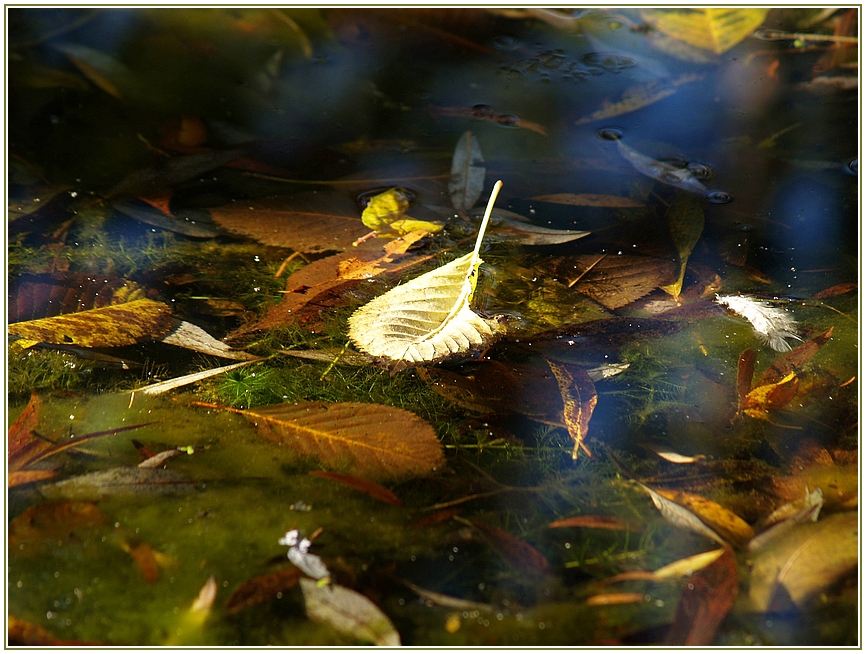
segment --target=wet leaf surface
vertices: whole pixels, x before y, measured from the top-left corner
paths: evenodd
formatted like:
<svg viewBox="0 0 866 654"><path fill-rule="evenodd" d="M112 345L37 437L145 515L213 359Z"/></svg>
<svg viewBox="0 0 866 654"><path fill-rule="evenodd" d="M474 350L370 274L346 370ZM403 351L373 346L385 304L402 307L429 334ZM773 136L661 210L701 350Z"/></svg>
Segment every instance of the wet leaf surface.
<svg viewBox="0 0 866 654"><path fill-rule="evenodd" d="M298 568L293 567L255 577L244 583L233 592L226 604L225 610L228 614L236 613L250 607L279 599L281 594L289 591L297 585L302 573Z"/></svg>
<svg viewBox="0 0 866 654"><path fill-rule="evenodd" d="M308 474L326 479L328 479L364 493L375 499L394 506L401 506L402 504L398 496L388 489L376 483L354 476L341 473L322 471L310 471Z"/></svg>
<svg viewBox="0 0 866 654"><path fill-rule="evenodd" d="M451 172L448 184L449 193L454 207L461 215L465 215L467 211L473 207L481 195L484 185L486 170L483 157L478 140L472 133L466 131L457 142L452 160Z"/></svg>
<svg viewBox="0 0 866 654"><path fill-rule="evenodd" d="M702 8L704 9L667 9L641 10L642 17L663 33L698 48L708 50L716 54L720 54L730 49L751 34L756 28L762 24L767 14L767 9Z"/></svg>

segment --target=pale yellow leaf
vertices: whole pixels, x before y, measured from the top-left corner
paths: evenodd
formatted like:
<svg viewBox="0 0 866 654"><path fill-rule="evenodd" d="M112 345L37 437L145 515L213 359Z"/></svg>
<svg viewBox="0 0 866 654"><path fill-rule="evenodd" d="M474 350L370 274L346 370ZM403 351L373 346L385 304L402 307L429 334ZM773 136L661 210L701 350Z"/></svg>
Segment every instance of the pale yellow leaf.
<svg viewBox="0 0 866 654"><path fill-rule="evenodd" d="M724 7L722 8L697 8L647 9L641 11L641 16L657 30L692 46L718 54L722 54L746 38L763 23L769 8L742 8Z"/></svg>

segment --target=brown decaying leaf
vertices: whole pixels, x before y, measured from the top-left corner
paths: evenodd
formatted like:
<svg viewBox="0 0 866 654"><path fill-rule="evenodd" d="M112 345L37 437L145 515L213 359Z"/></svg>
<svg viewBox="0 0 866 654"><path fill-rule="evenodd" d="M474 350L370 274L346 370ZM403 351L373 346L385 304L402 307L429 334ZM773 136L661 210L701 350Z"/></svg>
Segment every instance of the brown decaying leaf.
<svg viewBox="0 0 866 654"><path fill-rule="evenodd" d="M658 287L676 280L678 266L672 261L651 257L632 255L604 255L580 255L562 258L554 262L554 273L565 283L576 291L588 296L610 310L614 310L630 303L646 295Z"/></svg>
<svg viewBox="0 0 866 654"><path fill-rule="evenodd" d="M351 636L359 640L382 646L401 646L400 636L388 617L370 599L355 591L336 584L319 585L316 580L302 577L300 583L304 597L307 616L312 620L329 626L340 632Z"/></svg>
<svg viewBox="0 0 866 654"><path fill-rule="evenodd" d="M423 528L440 524L461 513L462 509L456 508L446 508L429 514L413 522L410 526L414 528Z"/></svg>
<svg viewBox="0 0 866 654"><path fill-rule="evenodd" d="M8 318L10 323L42 318L136 300L144 298L145 290L136 283L119 278L101 275L81 273L64 273L60 274L25 275L12 281L8 299Z"/></svg>
<svg viewBox="0 0 866 654"><path fill-rule="evenodd" d="M801 367L813 357L832 337L833 327L830 328L779 357L757 380L756 385L761 386L778 383L792 372Z"/></svg>
<svg viewBox="0 0 866 654"><path fill-rule="evenodd" d="M380 485L365 479L344 473L321 471L308 471L309 475L331 480L349 487L364 493L375 499L393 506L402 506L401 500L390 490Z"/></svg>
<svg viewBox="0 0 866 654"><path fill-rule="evenodd" d="M39 396L33 392L28 403L22 412L10 426L8 432L8 455L9 469L13 471L21 469L26 463L46 449L51 446L51 442L37 436L34 432L39 421L39 411L41 402Z"/></svg>
<svg viewBox="0 0 866 654"><path fill-rule="evenodd" d="M197 352L226 359L250 361L260 358L246 352L235 350L222 341L217 340L200 327L186 321L172 320L172 326L170 331L158 339L161 342Z"/></svg>
<svg viewBox="0 0 866 654"><path fill-rule="evenodd" d="M583 368L574 365L554 362L550 360L546 360L557 381L563 402L563 416L568 432L574 442L574 446L571 459L576 460L581 448L591 457L591 453L584 443L593 411L597 403L598 397L593 382Z"/></svg>
<svg viewBox="0 0 866 654"><path fill-rule="evenodd" d="M728 509L715 502L699 496L679 491L663 490L655 489L655 493L687 510L713 531L721 536L723 540L739 547L743 547L754 535L754 530L744 520Z"/></svg>
<svg viewBox="0 0 866 654"><path fill-rule="evenodd" d="M615 516L607 516L587 515L585 516L575 516L554 521L546 525L550 528L567 528L572 527L600 529L622 531L633 531L638 532L643 531L643 527L638 525L633 525Z"/></svg>
<svg viewBox="0 0 866 654"><path fill-rule="evenodd" d="M732 607L738 593L738 581L736 561L733 552L730 548L726 548L723 554L713 562L690 576L688 584L684 587L676 609L674 620L666 639L667 644L697 647L711 644L719 626Z"/></svg>
<svg viewBox="0 0 866 654"><path fill-rule="evenodd" d="M171 308L166 304L146 299L142 299L126 303L59 316L31 321L15 323L8 326L9 333L33 341L55 344L77 345L85 347L120 347L154 339L168 332L171 327Z"/></svg>
<svg viewBox="0 0 866 654"><path fill-rule="evenodd" d="M550 564L541 552L529 544L507 532L478 521L466 520L470 524L480 532L489 546L499 554L510 564L519 570L525 571L529 568L536 573L546 574L550 572Z"/></svg>
<svg viewBox="0 0 866 654"><path fill-rule="evenodd" d="M228 614L236 613L246 608L277 599L280 593L284 593L296 586L302 573L298 567L293 567L262 575L249 580L236 589L227 602L225 609Z"/></svg>
<svg viewBox="0 0 866 654"><path fill-rule="evenodd" d="M470 118L480 120L513 126L530 130L544 136L547 136L547 131L544 127L537 123L525 120L514 114L497 114L489 107L480 108L472 107L439 107L431 106L431 112L434 116Z"/></svg>
<svg viewBox="0 0 866 654"><path fill-rule="evenodd" d="M180 474L170 469L128 467L124 466L97 471L66 479L40 487L40 492L50 499L99 500L111 497L137 497L149 495L162 495L188 493L195 489L195 484Z"/></svg>
<svg viewBox="0 0 866 654"><path fill-rule="evenodd" d="M37 551L40 543L47 544L56 539L67 540L70 535L96 529L106 524L107 519L95 502L62 501L38 504L27 509L9 522L8 535L8 548L17 550L22 544L30 551Z"/></svg>
<svg viewBox="0 0 866 654"><path fill-rule="evenodd" d="M600 109L589 115L578 120L575 124L578 125L627 114L653 104L675 93L679 85L703 80L704 75L692 74L685 74L673 79L655 80L647 84L630 87L624 91L619 101L615 102L605 101Z"/></svg>
<svg viewBox="0 0 866 654"><path fill-rule="evenodd" d="M239 202L211 209L212 218L217 224L231 232L252 238L266 245L288 248L307 253L352 250L352 244L370 231L362 222L353 201L334 195L321 194L317 196L305 196L264 200L253 202Z"/></svg>
<svg viewBox="0 0 866 654"><path fill-rule="evenodd" d="M357 286L364 280L381 273L395 274L423 261L425 257L414 255L403 256L384 254L380 251L365 251L361 250L333 255L313 262L289 276L286 282L286 291L281 302L273 307L257 322L250 326L244 327L231 334L229 340L253 331L302 322L310 318L314 320L318 318L317 308L322 310L324 302L331 300L334 296Z"/></svg>
<svg viewBox="0 0 866 654"><path fill-rule="evenodd" d="M153 548L143 542L133 545L122 540L121 548L130 555L138 568L143 579L148 583L155 583L159 577L159 566Z"/></svg>
<svg viewBox="0 0 866 654"><path fill-rule="evenodd" d="M536 201L575 206L586 206L616 208L640 208L645 206L644 204L628 197L596 194L583 194L559 193L536 196L529 199Z"/></svg>
<svg viewBox="0 0 866 654"><path fill-rule="evenodd" d="M425 421L409 411L379 404L347 402L343 403L299 402L258 407L253 410L242 410L201 403L195 404L226 410L242 415L254 425L262 436L276 443L288 445L300 455L314 458L327 467L347 469L351 474L371 479L393 479L431 474L444 463L443 448L433 428Z"/></svg>
<svg viewBox="0 0 866 654"><path fill-rule="evenodd" d="M747 349L741 353L738 362L737 391L738 403L738 411L742 411L746 398L751 390L755 364L758 352L753 349Z"/></svg>
<svg viewBox="0 0 866 654"><path fill-rule="evenodd" d="M49 647L81 647L106 646L108 643L62 639L56 637L43 628L28 621L9 615L7 624L8 646Z"/></svg>
<svg viewBox="0 0 866 654"><path fill-rule="evenodd" d="M859 284L850 282L848 283L843 283L835 285L820 292L814 295L812 299L824 299L848 293L857 289Z"/></svg>

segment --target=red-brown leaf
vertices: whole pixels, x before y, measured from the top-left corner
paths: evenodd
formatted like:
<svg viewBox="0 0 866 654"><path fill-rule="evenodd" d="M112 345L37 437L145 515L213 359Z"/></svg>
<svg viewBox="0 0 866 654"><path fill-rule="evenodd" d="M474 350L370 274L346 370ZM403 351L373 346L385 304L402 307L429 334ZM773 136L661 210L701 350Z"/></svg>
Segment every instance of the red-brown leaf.
<svg viewBox="0 0 866 654"><path fill-rule="evenodd" d="M343 473L323 471L308 471L309 475L328 479L344 485L364 493L375 499L394 506L402 506L401 500L391 491L381 485L359 477Z"/></svg>
<svg viewBox="0 0 866 654"><path fill-rule="evenodd" d="M506 561L517 569L524 570L529 567L535 571L545 574L550 571L550 565L544 555L531 545L507 532L481 522L473 521L468 521L474 527L481 532L489 546L502 556Z"/></svg>
<svg viewBox="0 0 866 654"><path fill-rule="evenodd" d="M292 567L256 577L246 582L236 589L227 602L226 613L235 613L243 609L276 599L278 594L289 590L295 586L302 574L300 568Z"/></svg>
<svg viewBox="0 0 866 654"><path fill-rule="evenodd" d="M587 515L585 516L575 516L558 520L548 524L548 528L564 528L573 527L601 529L623 531L642 531L641 527L636 525L632 525L619 518L612 516Z"/></svg>
<svg viewBox="0 0 866 654"><path fill-rule="evenodd" d="M719 626L732 607L738 593L738 581L736 561L732 550L728 547L723 555L711 564L692 575L684 588L677 607L673 624L667 638L667 644L699 647L711 644Z"/></svg>
<svg viewBox="0 0 866 654"><path fill-rule="evenodd" d="M805 342L778 358L761 376L756 383L756 387L777 383L810 360L832 337L833 327L829 329L810 340Z"/></svg>

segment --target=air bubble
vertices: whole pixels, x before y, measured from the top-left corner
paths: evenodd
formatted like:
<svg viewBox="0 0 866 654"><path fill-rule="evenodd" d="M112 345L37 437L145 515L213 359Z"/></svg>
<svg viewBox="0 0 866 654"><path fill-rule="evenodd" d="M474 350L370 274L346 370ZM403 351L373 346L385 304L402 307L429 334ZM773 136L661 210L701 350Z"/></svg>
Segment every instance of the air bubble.
<svg viewBox="0 0 866 654"><path fill-rule="evenodd" d="M847 163L846 167L846 171L854 175L858 175L859 166L857 157L853 158Z"/></svg>
<svg viewBox="0 0 866 654"><path fill-rule="evenodd" d="M623 131L618 128L602 128L597 131L596 135L599 139L611 141L616 141L621 139L623 135Z"/></svg>
<svg viewBox="0 0 866 654"><path fill-rule="evenodd" d="M712 179L714 175L713 170L709 166L702 164L691 163L686 167L694 177L700 180L707 180Z"/></svg>
<svg viewBox="0 0 866 654"><path fill-rule="evenodd" d="M473 118L481 119L488 118L493 118L495 114L493 109L490 105L484 104L477 104L472 107Z"/></svg>
<svg viewBox="0 0 866 654"><path fill-rule="evenodd" d="M501 114L496 117L497 123L506 127L516 127L520 121L520 117L514 114Z"/></svg>
<svg viewBox="0 0 866 654"><path fill-rule="evenodd" d="M730 193L723 191L710 191L706 196L707 200L712 203L717 204L726 204L732 201L733 197Z"/></svg>

